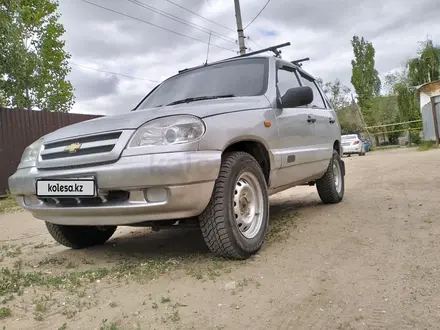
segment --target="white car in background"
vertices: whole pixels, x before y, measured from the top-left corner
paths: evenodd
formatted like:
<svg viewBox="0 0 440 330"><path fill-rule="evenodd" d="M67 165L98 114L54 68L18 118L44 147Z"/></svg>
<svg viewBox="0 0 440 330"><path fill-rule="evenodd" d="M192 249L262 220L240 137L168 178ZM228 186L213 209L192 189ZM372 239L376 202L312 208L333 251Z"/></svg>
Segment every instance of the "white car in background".
<svg viewBox="0 0 440 330"><path fill-rule="evenodd" d="M366 152L364 143L358 134L350 134L348 135L342 135L341 138L343 153L345 155L357 154L360 156L364 156Z"/></svg>

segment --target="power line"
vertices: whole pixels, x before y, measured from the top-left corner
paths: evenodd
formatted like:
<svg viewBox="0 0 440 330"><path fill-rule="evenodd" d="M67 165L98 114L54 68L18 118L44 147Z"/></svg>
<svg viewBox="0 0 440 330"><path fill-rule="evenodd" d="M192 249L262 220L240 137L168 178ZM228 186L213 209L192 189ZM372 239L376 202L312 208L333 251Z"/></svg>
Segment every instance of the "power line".
<svg viewBox="0 0 440 330"><path fill-rule="evenodd" d="M108 11L115 13L119 15L133 19L138 21L164 30L184 37L200 42L207 44L209 43L206 41L186 35L172 30L155 24L138 18L127 14L122 13L118 11L108 8L86 0L80 0L91 5L102 9ZM229 51L236 53L235 51L224 47L213 44L211 46L221 49Z"/></svg>
<svg viewBox="0 0 440 330"><path fill-rule="evenodd" d="M263 49L263 47L252 39L250 36L247 36L247 38L261 49Z"/></svg>
<svg viewBox="0 0 440 330"><path fill-rule="evenodd" d="M170 0L164 0L184 10L193 14L210 22L226 29L233 32L237 32L236 31L228 27L216 22L209 19L199 14L184 7Z"/></svg>
<svg viewBox="0 0 440 330"><path fill-rule="evenodd" d="M272 0L268 0L261 10L260 11L252 20L244 29L244 30L248 28L259 16L264 10L270 2Z"/></svg>
<svg viewBox="0 0 440 330"><path fill-rule="evenodd" d="M72 62L68 62L72 65L83 68L96 71L110 74L115 75L121 76L133 79L142 80L158 83L161 81L159 81L142 78L132 76L120 73L103 70L90 67L79 64Z"/></svg>
<svg viewBox="0 0 440 330"><path fill-rule="evenodd" d="M204 27L190 22L171 14L153 7L144 3L140 1L134 0L126 0L143 8L151 11L168 18L178 22L192 27L200 31L204 32L208 34L211 34L221 39L235 44L235 39L222 34L217 32L215 32Z"/></svg>

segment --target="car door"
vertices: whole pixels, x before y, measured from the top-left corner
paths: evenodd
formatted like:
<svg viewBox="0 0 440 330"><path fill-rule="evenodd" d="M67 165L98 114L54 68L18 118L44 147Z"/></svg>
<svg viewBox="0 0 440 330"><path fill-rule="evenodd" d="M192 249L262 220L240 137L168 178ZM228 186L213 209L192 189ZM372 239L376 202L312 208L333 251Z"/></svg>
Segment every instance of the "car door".
<svg viewBox="0 0 440 330"><path fill-rule="evenodd" d="M313 161L314 155L310 147L313 142L313 122L310 115L310 110L307 106L303 106L294 108L283 108L281 100L282 96L291 88L299 87L300 83L295 68L288 66L283 66L277 69L277 93L278 103L276 111L277 124L279 133L279 140L277 146L277 150L273 151L281 158L281 167L279 175L274 178L273 186L275 187L303 181L305 178L309 177L312 172L307 164Z"/></svg>
<svg viewBox="0 0 440 330"><path fill-rule="evenodd" d="M313 92L314 98L312 103L308 105L310 114L316 121L313 127L314 131L312 146L315 156L314 161L321 163L320 170L325 170L332 155L334 142L337 138L335 134L337 126L337 121L336 114L327 104L315 79L303 72L300 72L301 82L304 86L310 86Z"/></svg>

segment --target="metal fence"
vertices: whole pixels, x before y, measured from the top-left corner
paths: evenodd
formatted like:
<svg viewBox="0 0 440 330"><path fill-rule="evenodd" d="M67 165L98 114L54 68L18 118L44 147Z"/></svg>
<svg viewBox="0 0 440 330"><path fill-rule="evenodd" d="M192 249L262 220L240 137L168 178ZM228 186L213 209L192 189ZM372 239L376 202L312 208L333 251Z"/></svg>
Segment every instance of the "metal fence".
<svg viewBox="0 0 440 330"><path fill-rule="evenodd" d="M435 131L434 119L433 114L432 103L430 102L428 103L422 107L423 128L424 134L424 140L429 141L434 141L436 140ZM438 96L434 98L435 110L436 110L437 118L440 119L440 96ZM440 132L440 121L437 122L438 126Z"/></svg>
<svg viewBox="0 0 440 330"><path fill-rule="evenodd" d="M88 115L67 113L34 111L18 109L8 109L0 108L0 196L5 195L8 188L8 179L15 171L20 161L22 153L27 146L42 136L62 127L79 122L99 117L95 115Z"/></svg>

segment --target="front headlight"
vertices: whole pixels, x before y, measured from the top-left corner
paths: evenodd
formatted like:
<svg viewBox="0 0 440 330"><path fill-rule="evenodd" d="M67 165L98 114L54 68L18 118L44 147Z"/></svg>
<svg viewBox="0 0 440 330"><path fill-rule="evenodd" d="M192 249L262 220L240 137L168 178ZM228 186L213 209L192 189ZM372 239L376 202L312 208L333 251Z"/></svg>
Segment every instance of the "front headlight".
<svg viewBox="0 0 440 330"><path fill-rule="evenodd" d="M128 145L128 148L132 148L145 146L149 146L172 145L193 142L201 138L205 132L205 124L200 118L190 115L176 115L174 116L164 117L150 121L138 128L131 139Z"/></svg>
<svg viewBox="0 0 440 330"><path fill-rule="evenodd" d="M25 149L22 155L20 163L23 164L28 163L32 163L36 162L37 159L41 149L43 145L43 138L40 138L40 139L34 142Z"/></svg>

